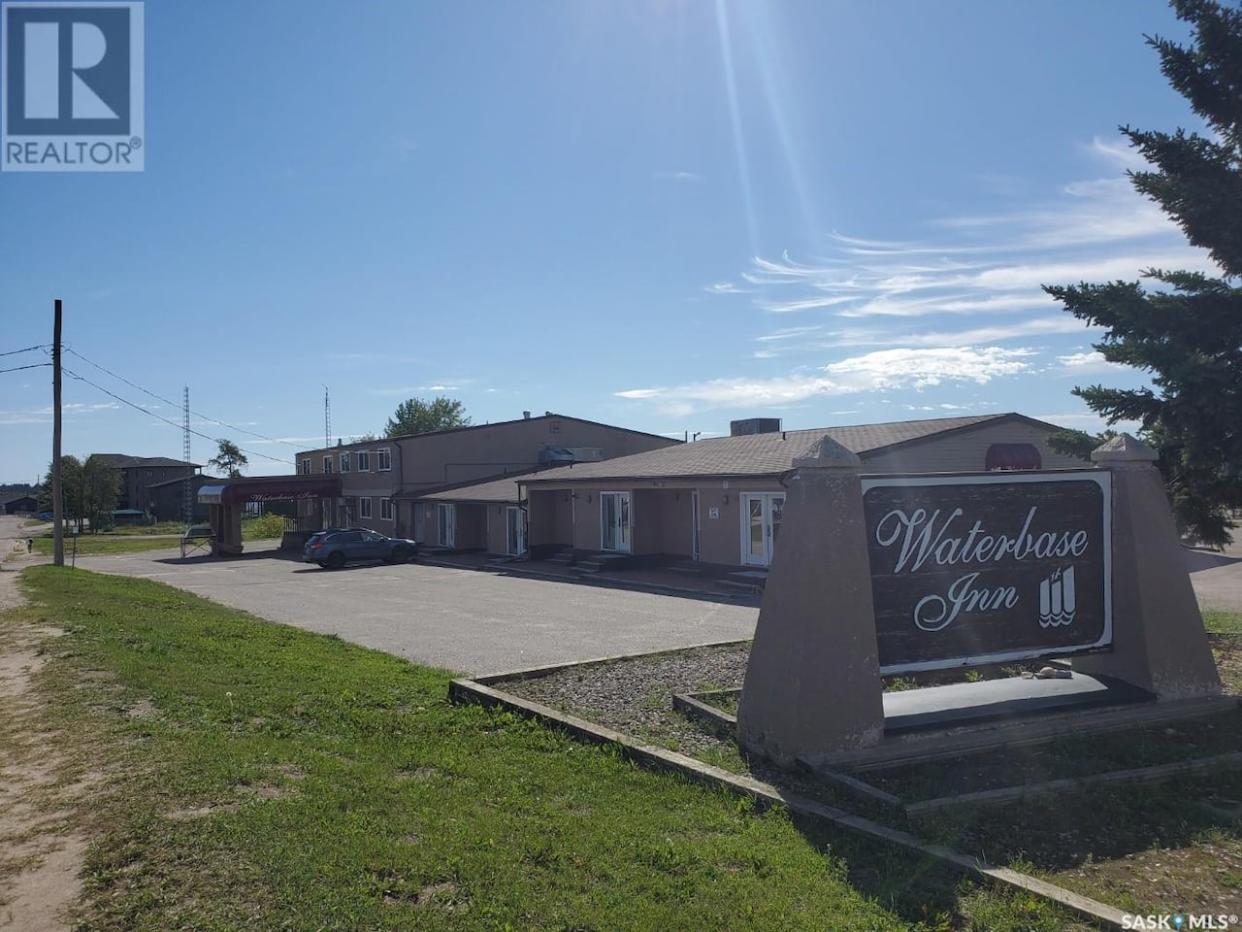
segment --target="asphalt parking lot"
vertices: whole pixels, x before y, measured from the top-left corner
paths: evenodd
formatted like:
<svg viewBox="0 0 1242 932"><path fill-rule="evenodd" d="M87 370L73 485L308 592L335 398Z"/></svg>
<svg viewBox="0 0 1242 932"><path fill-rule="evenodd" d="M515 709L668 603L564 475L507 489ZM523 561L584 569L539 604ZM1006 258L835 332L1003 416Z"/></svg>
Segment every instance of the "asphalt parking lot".
<svg viewBox="0 0 1242 932"><path fill-rule="evenodd" d="M758 612L754 607L585 585L415 564L356 566L332 572L270 554L251 554L237 560L179 560L177 552L153 551L124 555L79 558L77 565L86 569L154 579L275 621L327 634L424 663L475 675L618 654L658 650L752 636Z"/></svg>

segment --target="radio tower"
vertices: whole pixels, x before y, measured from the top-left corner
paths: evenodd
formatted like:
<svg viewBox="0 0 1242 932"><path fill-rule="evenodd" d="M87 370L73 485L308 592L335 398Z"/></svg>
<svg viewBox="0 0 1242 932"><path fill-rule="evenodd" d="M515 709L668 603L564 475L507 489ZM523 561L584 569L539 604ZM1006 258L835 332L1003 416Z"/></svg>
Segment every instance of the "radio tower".
<svg viewBox="0 0 1242 932"><path fill-rule="evenodd" d="M325 448L331 447L331 435L330 404L328 388L325 384L324 405L325 427Z"/></svg>
<svg viewBox="0 0 1242 932"><path fill-rule="evenodd" d="M183 387L183 462L187 464L185 477L183 481L182 499L183 515L187 528L193 521L193 493L192 470L190 466L191 448L190 419L188 385Z"/></svg>

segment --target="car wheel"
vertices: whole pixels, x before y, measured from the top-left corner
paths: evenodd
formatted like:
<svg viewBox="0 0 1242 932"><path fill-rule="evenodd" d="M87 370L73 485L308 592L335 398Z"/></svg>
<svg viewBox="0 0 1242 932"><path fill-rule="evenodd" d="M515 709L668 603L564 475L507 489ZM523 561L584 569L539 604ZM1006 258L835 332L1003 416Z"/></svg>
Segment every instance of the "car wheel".
<svg viewBox="0 0 1242 932"><path fill-rule="evenodd" d="M338 551L329 555L323 565L329 569L338 569L344 566L345 562L345 555Z"/></svg>
<svg viewBox="0 0 1242 932"><path fill-rule="evenodd" d="M398 546L391 552L390 559L391 562L401 564L408 563L411 559L413 555L409 547L403 546Z"/></svg>

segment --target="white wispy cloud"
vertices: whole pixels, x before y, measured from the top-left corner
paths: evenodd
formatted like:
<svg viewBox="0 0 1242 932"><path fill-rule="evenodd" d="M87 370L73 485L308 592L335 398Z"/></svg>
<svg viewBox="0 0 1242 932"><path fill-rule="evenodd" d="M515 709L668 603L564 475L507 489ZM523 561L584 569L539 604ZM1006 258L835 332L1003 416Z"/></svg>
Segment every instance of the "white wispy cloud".
<svg viewBox="0 0 1242 932"><path fill-rule="evenodd" d="M666 170L654 172L654 178L659 181L665 181L685 183L701 183L706 180L703 175L697 172L685 170Z"/></svg>
<svg viewBox="0 0 1242 932"><path fill-rule="evenodd" d="M757 337L760 348L754 353L757 358L770 358L781 355L874 346L949 347L982 344L992 344L1009 340L1062 334L1091 335L1101 332L1066 314L1046 314L1042 316L961 329L941 330L890 330L874 327L841 327L834 325L818 325L784 329Z"/></svg>
<svg viewBox="0 0 1242 932"><path fill-rule="evenodd" d="M1126 369L1127 367L1108 361L1099 351L1091 350L1056 356L1057 362L1065 374L1077 376Z"/></svg>
<svg viewBox="0 0 1242 932"><path fill-rule="evenodd" d="M656 403L662 414L682 415L707 408L729 408L782 407L815 397L838 396L903 389L922 389L951 382L985 384L994 379L1030 371L1032 350L1017 348L959 346L938 348L900 348L879 350L830 363L816 370L768 378L723 378L670 386L627 389L616 393L619 397Z"/></svg>
<svg viewBox="0 0 1242 932"><path fill-rule="evenodd" d="M750 289L746 289L742 288L730 281L721 281L705 286L703 290L712 294L741 294L750 293Z"/></svg>

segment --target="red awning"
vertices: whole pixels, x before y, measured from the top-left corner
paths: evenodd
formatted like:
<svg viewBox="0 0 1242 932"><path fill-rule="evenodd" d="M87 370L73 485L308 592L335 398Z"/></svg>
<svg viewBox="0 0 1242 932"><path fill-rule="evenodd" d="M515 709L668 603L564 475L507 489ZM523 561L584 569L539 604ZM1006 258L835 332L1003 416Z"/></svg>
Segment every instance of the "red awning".
<svg viewBox="0 0 1242 932"><path fill-rule="evenodd" d="M335 498L341 496L341 477L334 474L274 476L229 479L216 482L205 483L199 488L198 502L208 504L228 504L321 498Z"/></svg>

